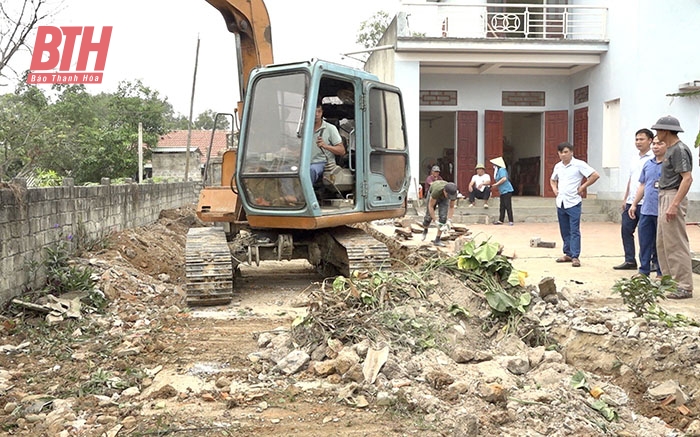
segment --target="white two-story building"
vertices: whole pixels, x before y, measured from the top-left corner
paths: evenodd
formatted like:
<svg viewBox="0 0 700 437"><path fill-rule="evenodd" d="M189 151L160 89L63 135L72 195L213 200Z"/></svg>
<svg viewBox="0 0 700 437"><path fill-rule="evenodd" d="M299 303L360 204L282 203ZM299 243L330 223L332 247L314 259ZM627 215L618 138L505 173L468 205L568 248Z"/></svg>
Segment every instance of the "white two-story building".
<svg viewBox="0 0 700 437"><path fill-rule="evenodd" d="M602 199L622 199L635 152L634 135L638 129L652 126L659 117L670 114L678 118L685 132L679 137L692 148L700 129L700 96L673 96L700 91L700 1L614 0L444 1L406 1L364 66L383 80L398 85L404 94L411 158L411 172L420 184L433 164L440 164L443 178L456 181L461 192L466 192L476 163L484 163L492 175L490 159L503 155L518 195L552 196L549 178L557 160L556 145L563 141L573 142L575 156L588 161L602 177L588 192ZM694 182L689 198L700 200L700 171L695 160Z"/></svg>

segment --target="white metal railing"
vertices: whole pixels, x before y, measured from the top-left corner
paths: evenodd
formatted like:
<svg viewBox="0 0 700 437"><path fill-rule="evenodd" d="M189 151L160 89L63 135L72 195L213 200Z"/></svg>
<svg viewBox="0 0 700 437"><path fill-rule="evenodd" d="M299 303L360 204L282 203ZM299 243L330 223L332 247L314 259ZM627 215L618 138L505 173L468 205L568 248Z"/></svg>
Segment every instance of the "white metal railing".
<svg viewBox="0 0 700 437"><path fill-rule="evenodd" d="M483 3L478 4L454 3L417 3L403 2L400 14L406 16L407 26L400 26L399 37L430 37L473 38L550 39L606 40L607 7L584 5L550 5Z"/></svg>

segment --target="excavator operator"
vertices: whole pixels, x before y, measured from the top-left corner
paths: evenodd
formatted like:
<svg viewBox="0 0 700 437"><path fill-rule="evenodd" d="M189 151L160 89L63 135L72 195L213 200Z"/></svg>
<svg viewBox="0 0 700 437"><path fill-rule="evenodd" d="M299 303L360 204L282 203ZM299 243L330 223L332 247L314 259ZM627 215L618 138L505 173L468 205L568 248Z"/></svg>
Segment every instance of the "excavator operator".
<svg viewBox="0 0 700 437"><path fill-rule="evenodd" d="M310 169L312 184L315 184L322 179L324 170L327 164L331 163L335 164L335 156L343 156L346 152L340 135L337 128L333 125L323 120L323 110L320 100L316 106L314 130L315 143L318 148L312 156Z"/></svg>

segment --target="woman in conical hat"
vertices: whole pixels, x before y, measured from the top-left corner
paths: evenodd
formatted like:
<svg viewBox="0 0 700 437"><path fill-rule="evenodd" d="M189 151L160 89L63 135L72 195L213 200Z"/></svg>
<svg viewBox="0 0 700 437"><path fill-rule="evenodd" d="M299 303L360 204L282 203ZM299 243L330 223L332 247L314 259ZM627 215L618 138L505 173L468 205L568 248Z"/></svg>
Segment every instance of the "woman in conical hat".
<svg viewBox="0 0 700 437"><path fill-rule="evenodd" d="M506 168L505 162L502 157L497 157L490 160L491 163L495 166L494 179L495 183L493 185L494 187L498 187L500 194L499 220L493 224L499 225L503 224L507 212L509 225L513 226L512 197L514 189L508 177L508 172Z"/></svg>

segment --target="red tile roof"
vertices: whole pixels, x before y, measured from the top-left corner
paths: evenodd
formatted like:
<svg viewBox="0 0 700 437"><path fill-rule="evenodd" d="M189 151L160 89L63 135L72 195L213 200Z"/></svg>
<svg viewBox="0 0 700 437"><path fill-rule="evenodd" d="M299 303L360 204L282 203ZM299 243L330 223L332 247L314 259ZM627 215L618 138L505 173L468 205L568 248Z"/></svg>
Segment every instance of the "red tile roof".
<svg viewBox="0 0 700 437"><path fill-rule="evenodd" d="M211 139L212 130L192 130L190 142L190 146L198 148L201 153L201 162L206 164L207 153ZM156 147L179 147L186 148L187 142L188 130L177 130L166 134L160 137ZM215 130L211 154L212 158L213 157L223 153L226 149L227 145L226 135L230 132L221 130Z"/></svg>

